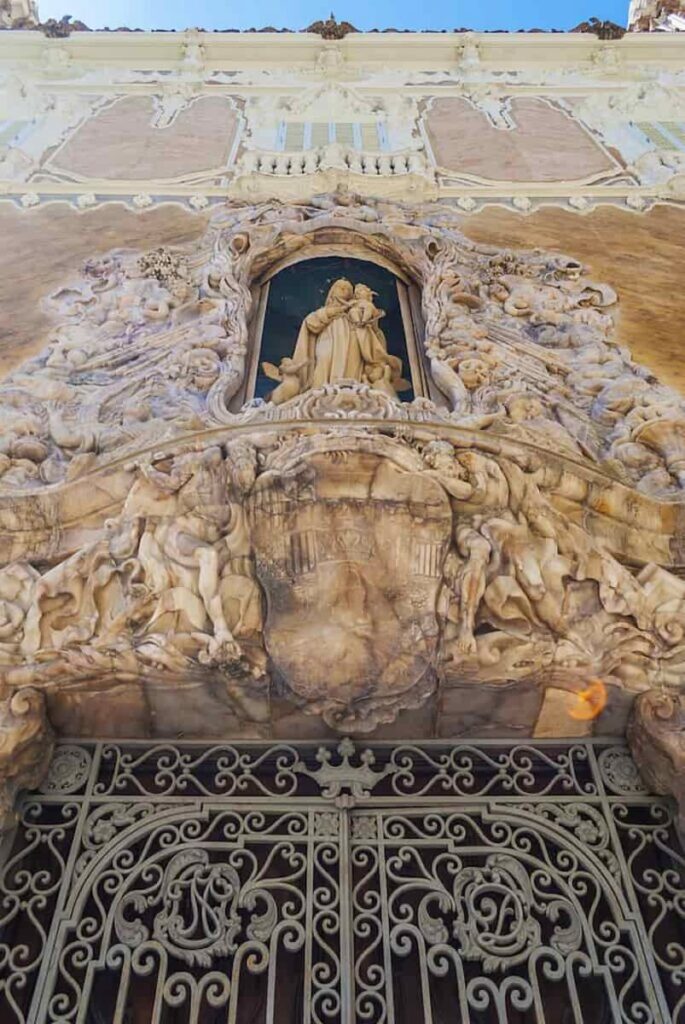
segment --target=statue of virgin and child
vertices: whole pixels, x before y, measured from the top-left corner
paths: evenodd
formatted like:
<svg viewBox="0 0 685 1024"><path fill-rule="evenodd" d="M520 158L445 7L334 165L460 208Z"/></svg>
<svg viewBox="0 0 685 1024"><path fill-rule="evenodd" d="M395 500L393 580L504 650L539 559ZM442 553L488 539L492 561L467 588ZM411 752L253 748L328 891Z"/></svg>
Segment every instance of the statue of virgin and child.
<svg viewBox="0 0 685 1024"><path fill-rule="evenodd" d="M324 306L307 315L301 325L293 354L282 359L279 368L268 362L262 363L264 374L280 382L269 397L273 403L280 404L310 389L329 384L357 382L367 384L397 399L397 392L411 386L407 381L401 379L402 360L387 351L386 339L378 323L385 313L374 305L375 293L365 284L354 285L345 278L339 278L329 289Z"/></svg>

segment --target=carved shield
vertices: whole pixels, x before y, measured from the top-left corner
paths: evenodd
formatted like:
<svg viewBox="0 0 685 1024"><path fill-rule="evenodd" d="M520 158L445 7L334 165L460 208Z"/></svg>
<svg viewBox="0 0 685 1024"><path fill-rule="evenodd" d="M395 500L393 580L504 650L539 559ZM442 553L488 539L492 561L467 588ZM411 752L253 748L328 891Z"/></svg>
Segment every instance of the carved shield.
<svg viewBox="0 0 685 1024"><path fill-rule="evenodd" d="M250 515L258 576L268 597L264 640L275 667L296 696L305 701L307 710L321 714L331 724L364 730L394 718L401 708L415 706L428 692L438 636L436 605L452 523L449 500L439 484L425 475L401 469L390 460L373 453L335 451L313 455L286 473L265 473L251 496Z"/></svg>

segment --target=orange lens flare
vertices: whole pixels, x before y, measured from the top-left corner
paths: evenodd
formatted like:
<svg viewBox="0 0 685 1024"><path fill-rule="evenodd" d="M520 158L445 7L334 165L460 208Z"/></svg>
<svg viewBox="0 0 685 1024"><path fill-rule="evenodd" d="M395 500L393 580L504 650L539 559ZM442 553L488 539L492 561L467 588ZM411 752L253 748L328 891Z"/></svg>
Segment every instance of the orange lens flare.
<svg viewBox="0 0 685 1024"><path fill-rule="evenodd" d="M593 720L600 715L607 703L607 689L604 683L599 679L589 679L587 687L577 693L577 702L569 711L570 716L576 720L583 721Z"/></svg>

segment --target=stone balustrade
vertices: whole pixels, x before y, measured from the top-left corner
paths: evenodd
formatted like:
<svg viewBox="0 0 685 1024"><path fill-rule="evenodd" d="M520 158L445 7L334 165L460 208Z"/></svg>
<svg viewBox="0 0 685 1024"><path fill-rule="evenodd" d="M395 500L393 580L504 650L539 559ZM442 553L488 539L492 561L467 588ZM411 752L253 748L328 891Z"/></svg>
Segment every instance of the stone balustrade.
<svg viewBox="0 0 685 1024"><path fill-rule="evenodd" d="M344 146L339 143L332 143L325 146L302 151L285 151L271 152L260 150L247 150L238 161L239 172L246 174L255 173L285 177L303 176L327 170L340 170L367 176L390 176L417 174L433 178L435 173L428 165L425 153L420 150L407 150L396 152L380 152L362 151Z"/></svg>

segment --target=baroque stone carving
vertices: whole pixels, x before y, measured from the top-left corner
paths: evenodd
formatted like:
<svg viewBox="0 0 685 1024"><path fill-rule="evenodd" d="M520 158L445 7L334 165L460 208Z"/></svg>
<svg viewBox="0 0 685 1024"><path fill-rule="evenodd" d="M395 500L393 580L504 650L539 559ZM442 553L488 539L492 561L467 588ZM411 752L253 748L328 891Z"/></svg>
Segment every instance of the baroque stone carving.
<svg viewBox="0 0 685 1024"><path fill-rule="evenodd" d="M677 684L685 655L681 626L685 607L685 584L654 564L633 575L587 533L551 505L525 460L488 456L474 443L462 449L442 439L384 438L368 427L352 428L339 419L336 430L275 435L269 432L137 465L121 514L106 523L102 536L42 573L29 564L15 563L0 571L0 584L7 595L1 673L8 686L19 679L57 690L65 674L83 685L123 678L214 679L243 718L268 720L268 693L278 693L341 731L366 731L427 700L439 682L447 690L466 679L496 684L529 679L578 693L595 674L625 699L667 677Z"/></svg>
<svg viewBox="0 0 685 1024"><path fill-rule="evenodd" d="M653 690L643 694L636 700L628 727L627 735L631 750L641 774L650 789L657 793L672 795L678 804L678 829L681 841L685 847L685 705L682 694L677 690Z"/></svg>
<svg viewBox="0 0 685 1024"><path fill-rule="evenodd" d="M35 0L0 0L0 28L25 28L32 27L38 22L38 12Z"/></svg>
<svg viewBox="0 0 685 1024"><path fill-rule="evenodd" d="M332 12L328 19L315 21L307 27L304 31L321 35L324 40L340 40L350 33L354 33L358 31L352 24L346 21L338 22Z"/></svg>
<svg viewBox="0 0 685 1024"><path fill-rule="evenodd" d="M440 204L412 208L339 193L292 204L230 205L213 213L205 239L186 249L114 254L87 264L81 280L69 282L50 298L56 319L46 352L14 372L0 388L0 524L6 555L0 574L0 678L9 692L30 683L45 689L52 715L79 733L98 711L83 711L84 694L125 693L128 728L154 731L170 720L164 687L197 688L191 729L274 731L296 709L342 732L367 732L403 712L437 700L441 715L457 714L477 683L485 695L526 687L533 729L550 692L580 698L597 677L609 696L596 704L610 730L621 731L634 695L661 683L679 685L684 656L685 583L668 570L683 560L678 498L685 482L685 407L676 393L658 384L610 339L615 292L590 278L572 258L478 247L458 232L454 210ZM256 282L284 261L316 256L318 246L352 246L354 253L392 265L420 289L424 322L423 359L431 396L399 404L392 379L364 370L357 382L301 377L310 350L283 361L272 401L243 401ZM378 323L372 296L348 294L344 317Z"/></svg>
<svg viewBox="0 0 685 1024"><path fill-rule="evenodd" d="M51 758L53 746L53 734L45 713L44 696L33 688L22 688L0 701L0 833L12 827L15 823L14 802L20 790L35 788L43 778Z"/></svg>
<svg viewBox="0 0 685 1024"><path fill-rule="evenodd" d="M610 287L588 279L581 265L569 258L535 253L491 252L460 235L452 209L439 204L415 207L362 201L343 193L298 204L232 205L215 213L204 241L190 250L143 255L119 252L86 263L81 280L69 282L49 299L56 322L46 352L14 372L1 387L0 489L33 488L74 478L144 444L227 419L232 400L242 387L252 305L249 283L272 261L297 253L315 255L318 236L324 231L367 248L370 257L384 256L397 262L422 288L426 356L438 391L445 395L455 422L470 416L493 417L492 429L545 443L550 433L571 452L599 463L619 479L653 495L675 495L681 490L682 460L685 456L685 404L676 392L658 384L611 340L611 311L618 299Z"/></svg>
<svg viewBox="0 0 685 1024"><path fill-rule="evenodd" d="M345 382L366 383L395 399L398 390L411 386L400 378L402 367L401 360L388 353L386 340L378 322L386 314L372 303L375 293L364 283L353 285L343 277L332 284L323 307L309 314L302 323L292 358L284 357L278 369L268 362L262 364L265 374L281 382L269 399L279 405L314 387Z"/></svg>

